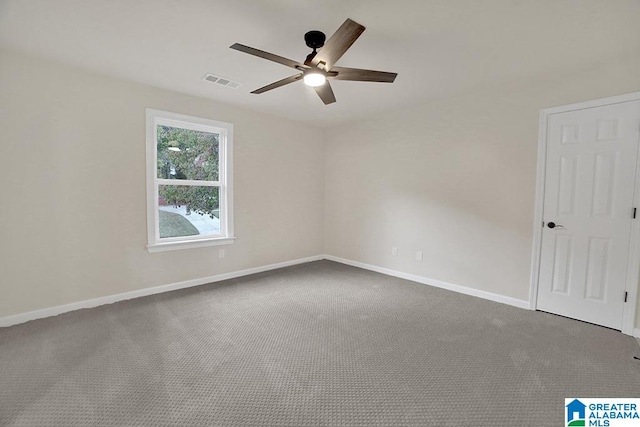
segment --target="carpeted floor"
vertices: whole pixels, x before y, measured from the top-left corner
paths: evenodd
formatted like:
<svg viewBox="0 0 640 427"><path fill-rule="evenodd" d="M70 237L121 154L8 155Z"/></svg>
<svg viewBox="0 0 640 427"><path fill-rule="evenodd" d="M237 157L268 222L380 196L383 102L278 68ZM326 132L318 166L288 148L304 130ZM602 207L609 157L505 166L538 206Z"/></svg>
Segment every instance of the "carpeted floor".
<svg viewBox="0 0 640 427"><path fill-rule="evenodd" d="M532 312L326 261L319 262L81 311L0 329L0 425L46 425L69 426L111 425L316 426L563 426L565 397L640 397L640 362L632 358L640 353L635 339L612 330L540 312Z"/></svg>

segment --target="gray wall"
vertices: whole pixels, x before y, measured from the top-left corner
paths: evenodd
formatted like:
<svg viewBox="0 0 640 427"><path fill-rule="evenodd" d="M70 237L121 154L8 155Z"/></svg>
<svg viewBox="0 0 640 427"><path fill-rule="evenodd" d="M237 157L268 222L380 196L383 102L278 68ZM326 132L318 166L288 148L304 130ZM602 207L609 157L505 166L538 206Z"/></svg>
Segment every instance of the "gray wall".
<svg viewBox="0 0 640 427"><path fill-rule="evenodd" d="M444 101L433 102L332 129L326 132L325 198L325 251L331 255L521 300L529 300L539 115L539 109L621 94L640 90L640 60L636 60L570 76L559 76L524 87L496 88L491 91ZM424 251L424 262L415 261L415 251ZM391 256L391 247L398 247L399 257Z"/></svg>
<svg viewBox="0 0 640 427"><path fill-rule="evenodd" d="M432 102L324 131L294 122L135 83L131 83L4 51L0 53L0 124L2 139L2 202L0 206L0 317L104 296L318 255L323 253L521 300L528 300L532 237L539 109L640 90L640 59L568 76L559 76L522 87L504 87L463 97ZM226 247L226 258L220 260L217 247L151 254L146 251L145 162L145 111L147 107L231 122L235 127L234 179L236 244ZM417 250L424 251L424 261L416 262L414 257ZM399 257L391 257L391 246L399 247Z"/></svg>
<svg viewBox="0 0 640 427"><path fill-rule="evenodd" d="M223 105L210 101L93 74L45 61L4 52L0 55L0 105L2 200L0 204L0 317L58 305L317 255L323 252L323 142L320 130L281 119ZM234 123L234 185L236 243L226 247L226 257L219 260L217 247L149 254L146 248L145 111L147 107Z"/></svg>

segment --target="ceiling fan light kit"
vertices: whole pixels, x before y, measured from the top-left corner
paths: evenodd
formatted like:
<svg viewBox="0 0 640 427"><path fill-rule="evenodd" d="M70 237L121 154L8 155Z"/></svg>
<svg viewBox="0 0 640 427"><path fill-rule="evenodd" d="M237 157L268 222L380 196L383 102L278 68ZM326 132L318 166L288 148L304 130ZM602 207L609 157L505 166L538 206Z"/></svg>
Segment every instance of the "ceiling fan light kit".
<svg viewBox="0 0 640 427"><path fill-rule="evenodd" d="M303 81L307 86L314 87L318 87L324 85L326 81L325 75L320 72L309 70L304 73Z"/></svg>
<svg viewBox="0 0 640 427"><path fill-rule="evenodd" d="M328 79L359 81L393 83L398 73L333 66L344 54L364 31L365 27L348 18L335 33L325 43L326 37L321 31L313 30L306 33L304 37L306 45L313 50L302 63L241 44L235 42L230 48L284 65L296 69L299 73L250 92L257 95L302 79L307 86L313 87L325 106L336 101L334 94Z"/></svg>

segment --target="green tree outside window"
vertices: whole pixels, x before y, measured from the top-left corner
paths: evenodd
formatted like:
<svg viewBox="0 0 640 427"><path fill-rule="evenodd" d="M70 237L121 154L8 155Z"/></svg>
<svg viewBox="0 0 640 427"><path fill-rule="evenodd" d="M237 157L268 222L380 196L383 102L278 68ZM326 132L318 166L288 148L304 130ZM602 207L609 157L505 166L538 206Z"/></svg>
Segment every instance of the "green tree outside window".
<svg viewBox="0 0 640 427"><path fill-rule="evenodd" d="M159 179L176 180L178 185L160 185L158 194L168 203L178 206L185 206L188 214L192 211L215 218L219 218L219 194L218 187L206 186L191 186L179 185L179 180L219 181L219 134L160 125L157 128L157 175Z"/></svg>

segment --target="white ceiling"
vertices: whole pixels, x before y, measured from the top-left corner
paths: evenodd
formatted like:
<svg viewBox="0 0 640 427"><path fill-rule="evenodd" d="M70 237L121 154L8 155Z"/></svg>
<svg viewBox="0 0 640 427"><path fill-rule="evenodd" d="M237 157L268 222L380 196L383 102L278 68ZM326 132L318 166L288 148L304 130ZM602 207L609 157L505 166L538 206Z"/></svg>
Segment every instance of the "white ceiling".
<svg viewBox="0 0 640 427"><path fill-rule="evenodd" d="M325 127L343 123L378 112L497 87L523 84L555 74L568 75L638 55L640 51L640 0L245 0L0 0L0 46L53 59L102 73L295 119ZM302 62L309 51L302 37L307 30L316 29L331 35L348 16L368 28L336 65L398 72L398 76L394 84L331 81L338 102L325 107L312 89L299 82L259 95L251 95L250 91L293 74L296 70L229 49L230 44L238 42ZM202 77L209 72L243 83L241 88L233 89L201 81Z"/></svg>

